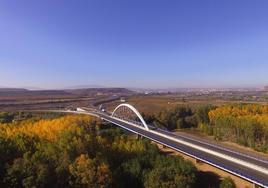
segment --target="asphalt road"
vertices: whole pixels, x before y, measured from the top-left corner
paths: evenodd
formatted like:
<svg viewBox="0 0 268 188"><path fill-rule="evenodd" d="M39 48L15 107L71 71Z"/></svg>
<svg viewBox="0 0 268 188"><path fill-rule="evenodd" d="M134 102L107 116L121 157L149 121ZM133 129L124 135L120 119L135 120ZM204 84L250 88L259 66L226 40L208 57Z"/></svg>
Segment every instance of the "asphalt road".
<svg viewBox="0 0 268 188"><path fill-rule="evenodd" d="M93 108L83 108L87 111L67 111L51 110L54 112L62 112L69 113L84 114L96 116L116 125L124 129L137 134L161 144L180 152L190 156L235 175L254 183L263 187L268 187L268 161L264 159L260 158L260 159L254 157L247 154L241 153L227 149L218 145L214 145L203 140L201 140L190 138L164 130L159 129L148 131L140 126L134 126L130 123L112 117L108 114L99 111ZM215 152L221 155L215 155ZM230 160L231 157L235 160Z"/></svg>
<svg viewBox="0 0 268 188"><path fill-rule="evenodd" d="M177 142L168 138L164 137L134 126L130 124L113 118L103 113L97 113L100 117L127 130L138 134L142 136L164 145L178 151L197 158L200 160L222 169L236 175L253 182L264 187L268 187L268 177L267 173L261 172L260 171L237 163L237 162L229 160L223 157L216 156L211 154L191 147ZM179 139L198 146L214 151L216 151L224 155L232 157L255 165L264 168L268 170L268 162L262 159L258 159L248 155L229 150L225 148L220 148L219 146L215 146L210 143L206 143L202 141L197 140L178 135L164 130L158 129L154 131L167 135L176 139Z"/></svg>

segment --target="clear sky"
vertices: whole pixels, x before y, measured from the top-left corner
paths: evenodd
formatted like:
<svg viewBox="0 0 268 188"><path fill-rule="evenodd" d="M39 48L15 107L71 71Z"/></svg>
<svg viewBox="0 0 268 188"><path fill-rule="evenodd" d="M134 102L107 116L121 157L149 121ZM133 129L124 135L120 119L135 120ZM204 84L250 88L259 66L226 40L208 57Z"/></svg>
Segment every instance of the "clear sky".
<svg viewBox="0 0 268 188"><path fill-rule="evenodd" d="M123 0L46 0L42 1L14 0L0 0L0 86L15 87L30 86L44 88L53 88L80 85L93 85L160 88L173 87L235 87L260 86L268 84L268 0L262 0Z"/></svg>

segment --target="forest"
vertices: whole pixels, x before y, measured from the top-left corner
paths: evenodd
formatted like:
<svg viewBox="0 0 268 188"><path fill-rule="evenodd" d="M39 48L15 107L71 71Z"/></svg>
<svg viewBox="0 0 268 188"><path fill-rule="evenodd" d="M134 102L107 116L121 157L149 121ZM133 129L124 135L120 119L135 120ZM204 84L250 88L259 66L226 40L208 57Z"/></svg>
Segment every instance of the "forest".
<svg viewBox="0 0 268 188"><path fill-rule="evenodd" d="M223 141L231 141L247 147L250 147L258 151L267 152L268 148L268 105L252 104L229 104L217 107L208 105L194 106L178 106L168 109L164 109L158 113L152 116L145 115L146 120L158 127L165 128L171 131L178 129L193 129L208 135L213 135L216 140Z"/></svg>
<svg viewBox="0 0 268 188"><path fill-rule="evenodd" d="M104 124L98 120L88 116L76 115L58 115L52 114L34 115L27 113L11 114L13 113L1 113L0 118L0 187L88 187L93 188L118 187L133 187L137 188L142 187L150 188L159 187L167 187L190 188L196 186L197 176L197 168L190 162L188 162L177 156L172 156L161 153L157 146L145 139L137 139L133 136L123 131L108 124Z"/></svg>
<svg viewBox="0 0 268 188"><path fill-rule="evenodd" d="M246 105L231 105L225 106L209 111L208 115L210 120L209 124L201 126L208 134L214 135L215 139L220 140L226 140L235 142L240 144L246 146L253 148L259 151L267 151L268 147L268 106L252 104Z"/></svg>

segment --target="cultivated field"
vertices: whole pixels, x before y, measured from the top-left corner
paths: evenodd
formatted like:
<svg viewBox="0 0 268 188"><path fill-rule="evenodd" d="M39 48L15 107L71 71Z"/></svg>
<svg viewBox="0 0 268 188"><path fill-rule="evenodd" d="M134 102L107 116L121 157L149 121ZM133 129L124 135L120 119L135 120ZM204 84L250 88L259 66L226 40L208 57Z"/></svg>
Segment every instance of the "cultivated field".
<svg viewBox="0 0 268 188"><path fill-rule="evenodd" d="M137 95L130 97L126 99L126 103L127 103L131 104L137 108L139 112L142 112L146 114L153 114L157 113L163 109L169 108L173 107L177 105L183 105L193 107L197 107L201 105L207 105L220 106L225 104L236 103L251 103L266 104L268 103L263 101L241 100L233 100L226 98L218 96L197 95L193 94L192 95L188 94L189 95L183 94L164 94L160 95L154 94L156 95ZM122 103L122 102L118 100L119 101L114 101L106 104L106 107L108 111L112 111L116 106Z"/></svg>

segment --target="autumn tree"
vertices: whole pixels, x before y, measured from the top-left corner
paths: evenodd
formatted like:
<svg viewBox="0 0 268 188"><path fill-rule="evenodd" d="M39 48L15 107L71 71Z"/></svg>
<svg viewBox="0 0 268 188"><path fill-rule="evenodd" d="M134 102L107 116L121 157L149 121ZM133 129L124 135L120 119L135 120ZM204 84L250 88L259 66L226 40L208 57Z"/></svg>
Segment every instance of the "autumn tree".
<svg viewBox="0 0 268 188"><path fill-rule="evenodd" d="M264 151L268 149L267 147L268 139L267 135L268 125L268 106L266 105L248 104L244 105L241 104L237 105L226 105L212 110L208 113L209 115L210 123L208 126L212 128L212 133L216 139L222 140L226 140L236 142L243 145L254 148L258 150Z"/></svg>
<svg viewBox="0 0 268 188"><path fill-rule="evenodd" d="M120 129L110 125L99 126L100 122L93 118L88 116L70 115L63 116L45 115L32 116L27 113L27 118L19 121L13 121L9 123L0 123L0 186L3 187L119 187L144 187L149 174L156 172L155 165L159 169L178 167L178 176L183 178L182 182L192 184L195 180L195 170L192 165L180 159L172 162L164 162L169 157L164 156L155 145L152 145L150 141L146 139L131 139L133 137ZM176 178L170 177L167 185L177 185ZM163 182L167 183L166 179L158 179ZM154 179L152 174L150 179ZM26 116L20 114L21 117Z"/></svg>
<svg viewBox="0 0 268 188"><path fill-rule="evenodd" d="M107 164L103 163L99 163L97 159L91 159L87 156L89 155L82 154L77 158L76 158L75 162L69 166L69 170L74 179L74 180L70 182L72 186L78 186L92 188L102 188L109 187L109 184L110 186L112 180L111 173Z"/></svg>
<svg viewBox="0 0 268 188"><path fill-rule="evenodd" d="M220 186L220 188L235 188L236 187L234 182L230 177L226 177L221 181Z"/></svg>

